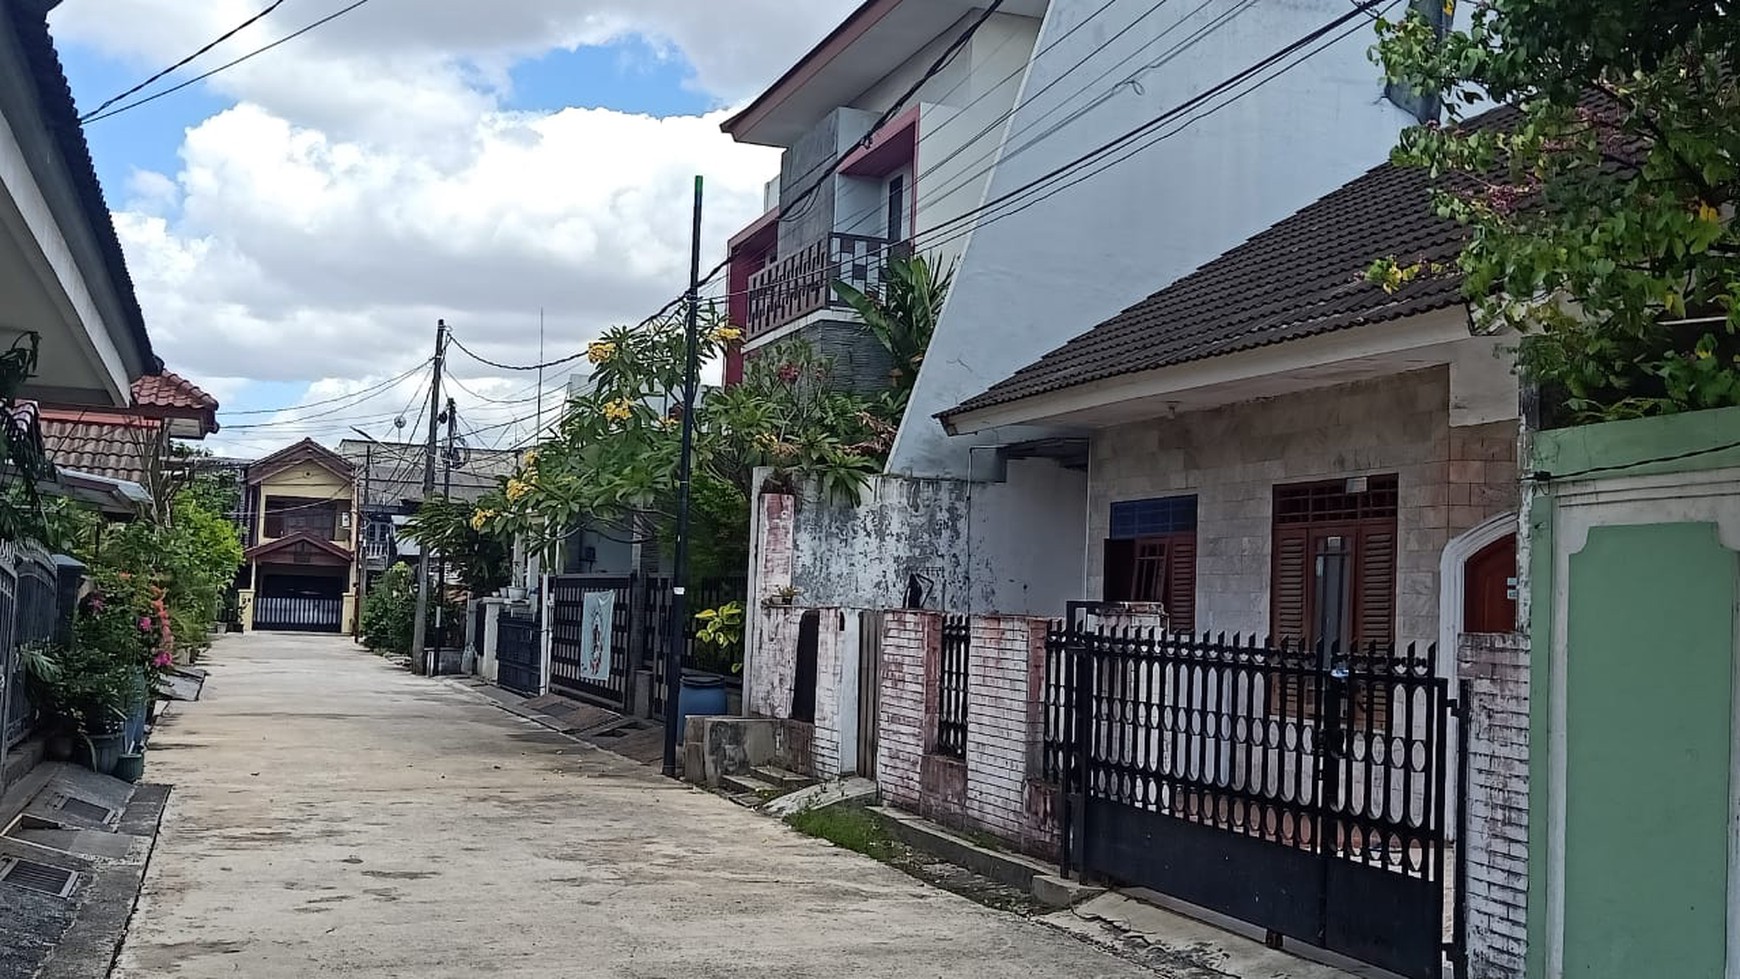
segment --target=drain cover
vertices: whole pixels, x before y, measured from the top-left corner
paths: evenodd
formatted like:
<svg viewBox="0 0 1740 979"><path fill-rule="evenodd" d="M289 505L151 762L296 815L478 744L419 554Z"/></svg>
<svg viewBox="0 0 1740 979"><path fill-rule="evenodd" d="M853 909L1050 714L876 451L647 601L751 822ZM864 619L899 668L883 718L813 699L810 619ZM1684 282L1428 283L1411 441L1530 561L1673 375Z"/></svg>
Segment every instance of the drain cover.
<svg viewBox="0 0 1740 979"><path fill-rule="evenodd" d="M80 819L106 824L114 817L114 811L106 807L101 806L76 798L64 797L55 808L62 812Z"/></svg>
<svg viewBox="0 0 1740 979"><path fill-rule="evenodd" d="M77 879L77 873L70 870L13 858L0 858L0 882L62 898L68 897Z"/></svg>

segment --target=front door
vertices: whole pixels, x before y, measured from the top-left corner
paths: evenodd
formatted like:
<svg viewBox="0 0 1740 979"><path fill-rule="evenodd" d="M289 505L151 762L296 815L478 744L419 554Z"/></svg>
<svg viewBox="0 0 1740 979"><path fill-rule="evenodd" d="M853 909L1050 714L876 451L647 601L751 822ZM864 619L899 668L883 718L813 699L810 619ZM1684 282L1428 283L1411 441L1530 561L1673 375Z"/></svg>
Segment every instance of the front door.
<svg viewBox="0 0 1740 979"><path fill-rule="evenodd" d="M1510 534L1478 551L1467 560L1464 570L1464 598L1463 631L1467 633L1510 633L1517 628L1516 582L1517 566L1517 536Z"/></svg>

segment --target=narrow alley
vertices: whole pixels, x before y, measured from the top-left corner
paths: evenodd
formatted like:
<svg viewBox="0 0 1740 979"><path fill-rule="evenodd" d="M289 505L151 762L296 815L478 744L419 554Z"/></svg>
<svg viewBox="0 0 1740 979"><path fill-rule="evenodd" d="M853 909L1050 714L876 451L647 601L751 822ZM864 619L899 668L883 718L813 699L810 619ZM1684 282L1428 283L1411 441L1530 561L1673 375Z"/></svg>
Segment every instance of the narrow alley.
<svg viewBox="0 0 1740 979"><path fill-rule="evenodd" d="M742 976L1135 976L1152 974L1040 924L978 906L863 857L804 837L769 819L523 721L452 685L415 678L337 638L253 635L216 646L204 699L182 710L153 740L154 778L175 786L116 976L149 977Z"/></svg>

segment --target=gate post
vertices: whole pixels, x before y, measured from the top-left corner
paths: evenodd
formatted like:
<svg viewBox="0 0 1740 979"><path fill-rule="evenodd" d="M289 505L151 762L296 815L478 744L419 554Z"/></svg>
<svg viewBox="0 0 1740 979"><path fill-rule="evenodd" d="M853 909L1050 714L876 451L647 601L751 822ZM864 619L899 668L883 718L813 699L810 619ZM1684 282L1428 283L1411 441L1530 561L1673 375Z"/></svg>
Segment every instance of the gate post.
<svg viewBox="0 0 1740 979"><path fill-rule="evenodd" d="M1339 642L1330 643L1327 658L1319 648L1317 662L1327 667L1318 674L1323 678L1324 690L1316 720L1318 765L1316 847L1320 868L1316 946L1327 947L1327 926L1329 919L1329 866L1335 855L1337 844L1334 837L1339 829L1339 821L1330 817L1339 797L1340 770L1339 757L1343 732L1341 722L1350 667L1347 659L1342 656Z"/></svg>
<svg viewBox="0 0 1740 979"><path fill-rule="evenodd" d="M1088 884L1091 874L1087 858L1087 843L1089 800L1091 790L1089 770L1093 732L1092 718L1094 678L1096 672L1097 634L1078 633L1072 622L1069 627L1071 636L1081 635L1081 642L1068 642L1074 667L1073 700L1073 764L1074 808L1070 824L1073 838L1065 841L1074 848L1074 864L1079 882Z"/></svg>

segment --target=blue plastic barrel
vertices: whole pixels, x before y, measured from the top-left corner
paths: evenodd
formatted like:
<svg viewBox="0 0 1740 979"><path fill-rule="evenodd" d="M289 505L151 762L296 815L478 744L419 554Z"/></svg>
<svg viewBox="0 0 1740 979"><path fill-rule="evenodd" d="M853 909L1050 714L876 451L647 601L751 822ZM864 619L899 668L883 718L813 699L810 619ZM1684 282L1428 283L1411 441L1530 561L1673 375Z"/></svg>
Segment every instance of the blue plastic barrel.
<svg viewBox="0 0 1740 979"><path fill-rule="evenodd" d="M722 678L708 674L685 671L682 676L679 695L678 718L679 738L683 737L687 727L688 716L724 716L728 710L728 701L724 682Z"/></svg>

